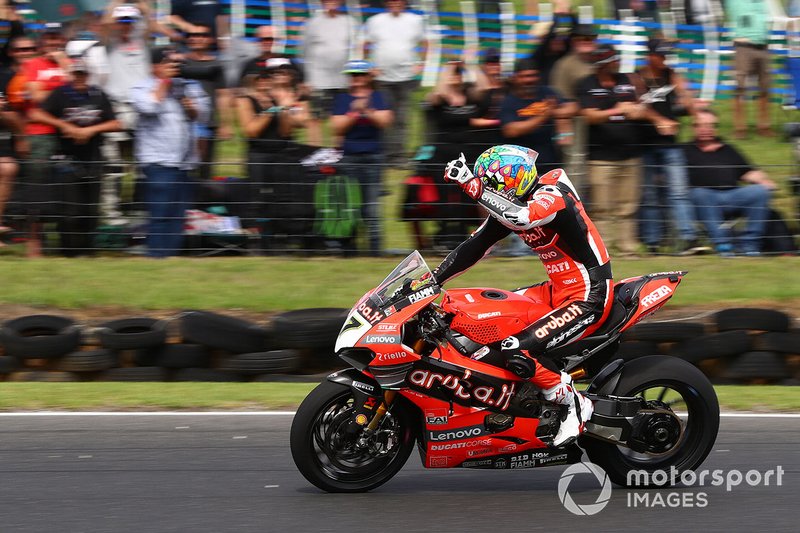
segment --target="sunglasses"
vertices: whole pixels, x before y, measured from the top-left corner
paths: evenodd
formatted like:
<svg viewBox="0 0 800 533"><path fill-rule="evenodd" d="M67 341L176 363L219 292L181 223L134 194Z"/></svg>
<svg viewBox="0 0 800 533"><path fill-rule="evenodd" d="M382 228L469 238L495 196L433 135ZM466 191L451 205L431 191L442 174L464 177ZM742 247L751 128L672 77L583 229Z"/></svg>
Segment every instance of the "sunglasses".
<svg viewBox="0 0 800 533"><path fill-rule="evenodd" d="M259 41L264 42L270 41L274 41L274 38L272 37L262 37L258 38Z"/></svg>
<svg viewBox="0 0 800 533"><path fill-rule="evenodd" d="M14 51L23 52L33 52L37 50L37 48L35 47L17 47L13 48Z"/></svg>

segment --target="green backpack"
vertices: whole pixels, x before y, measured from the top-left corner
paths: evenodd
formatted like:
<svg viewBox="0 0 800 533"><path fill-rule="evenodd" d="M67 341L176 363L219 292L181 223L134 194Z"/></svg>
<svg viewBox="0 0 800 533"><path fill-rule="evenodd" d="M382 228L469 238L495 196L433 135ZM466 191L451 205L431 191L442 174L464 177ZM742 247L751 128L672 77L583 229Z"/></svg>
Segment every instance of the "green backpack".
<svg viewBox="0 0 800 533"><path fill-rule="evenodd" d="M327 238L342 239L354 237L361 220L361 210L362 200L360 184L355 180L343 175L334 175L321 180L316 183L314 193L315 213L314 230L316 234Z"/></svg>

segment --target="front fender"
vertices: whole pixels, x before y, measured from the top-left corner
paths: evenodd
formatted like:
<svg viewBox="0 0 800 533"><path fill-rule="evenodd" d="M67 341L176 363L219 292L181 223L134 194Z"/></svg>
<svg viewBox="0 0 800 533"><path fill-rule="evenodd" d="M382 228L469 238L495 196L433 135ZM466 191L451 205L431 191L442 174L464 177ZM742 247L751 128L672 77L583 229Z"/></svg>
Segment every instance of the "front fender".
<svg viewBox="0 0 800 533"><path fill-rule="evenodd" d="M326 380L347 386L351 388L355 394L355 392L382 399L383 395L380 385L372 378L355 369L349 368L330 374Z"/></svg>

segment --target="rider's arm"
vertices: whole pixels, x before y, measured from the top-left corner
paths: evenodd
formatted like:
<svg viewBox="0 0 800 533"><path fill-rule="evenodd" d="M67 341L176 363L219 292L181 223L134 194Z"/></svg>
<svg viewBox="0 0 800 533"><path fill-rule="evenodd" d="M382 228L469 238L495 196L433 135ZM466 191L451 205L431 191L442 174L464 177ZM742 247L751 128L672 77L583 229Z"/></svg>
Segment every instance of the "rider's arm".
<svg viewBox="0 0 800 533"><path fill-rule="evenodd" d="M509 234L511 230L503 226L492 217L488 217L481 226L449 254L433 272L436 282L441 285L470 268L481 259L494 244Z"/></svg>

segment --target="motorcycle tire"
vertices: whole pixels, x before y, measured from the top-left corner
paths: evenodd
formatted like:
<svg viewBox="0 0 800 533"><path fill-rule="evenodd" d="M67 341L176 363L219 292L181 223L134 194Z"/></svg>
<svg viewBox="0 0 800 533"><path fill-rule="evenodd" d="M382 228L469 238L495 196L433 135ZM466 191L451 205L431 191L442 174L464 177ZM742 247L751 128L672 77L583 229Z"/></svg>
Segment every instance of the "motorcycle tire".
<svg viewBox="0 0 800 533"><path fill-rule="evenodd" d="M634 470L645 473L647 486L654 486L652 473L656 471L664 471L670 473L673 466L680 472L695 469L701 465L714 445L719 427L719 405L714 389L705 375L690 363L677 358L666 356L648 356L633 360L624 366L622 375L613 390L601 390L600 394L611 394L621 396L635 396L646 390L668 388L680 395L685 403L677 409L688 411L688 421L678 442L672 450L660 455L634 454L629 449L585 435L579 439L579 444L584 448L590 461L604 469L611 481L620 486L644 488L629 481L628 472ZM673 481L668 474L667 486Z"/></svg>
<svg viewBox="0 0 800 533"><path fill-rule="evenodd" d="M352 466L343 464L345 459L330 456L331 438L335 432L335 424L346 425L349 421L347 403L353 396L349 387L326 380L316 387L305 399L298 408L291 427L290 438L292 457L301 474L316 487L331 493L357 493L369 491L383 484L393 477L405 464L414 447L415 437L413 430L414 418L411 411L398 398L390 411L390 415L385 415L383 421L393 422L399 437L396 450L387 457L367 459L372 463ZM325 448L321 448L319 441L323 439Z"/></svg>

